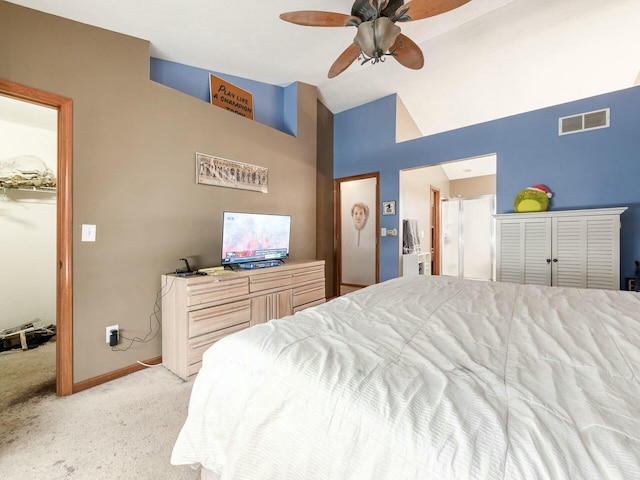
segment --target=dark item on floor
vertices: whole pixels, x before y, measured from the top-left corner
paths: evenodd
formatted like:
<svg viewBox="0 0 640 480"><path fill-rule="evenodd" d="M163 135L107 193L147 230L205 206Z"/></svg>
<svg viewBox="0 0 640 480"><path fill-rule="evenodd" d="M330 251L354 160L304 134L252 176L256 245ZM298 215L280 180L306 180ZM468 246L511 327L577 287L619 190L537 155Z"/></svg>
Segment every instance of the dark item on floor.
<svg viewBox="0 0 640 480"><path fill-rule="evenodd" d="M38 327L31 323L27 323L22 325L4 330L0 330L0 351L5 351L18 348L25 350L35 348L42 344L47 342L56 335L56 325L50 325L47 327Z"/></svg>

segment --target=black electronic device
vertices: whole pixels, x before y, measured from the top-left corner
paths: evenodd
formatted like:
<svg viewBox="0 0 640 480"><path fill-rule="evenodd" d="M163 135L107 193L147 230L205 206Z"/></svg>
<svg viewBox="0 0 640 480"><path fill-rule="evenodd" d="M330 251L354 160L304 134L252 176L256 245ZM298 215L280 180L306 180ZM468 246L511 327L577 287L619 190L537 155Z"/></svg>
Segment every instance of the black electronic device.
<svg viewBox="0 0 640 480"><path fill-rule="evenodd" d="M112 347L117 346L118 342L118 333L119 333L117 329L114 329L110 331L109 341L109 345Z"/></svg>
<svg viewBox="0 0 640 480"><path fill-rule="evenodd" d="M238 264L239 267L246 263L281 260L288 258L291 229L291 216L287 215L234 212L224 211L223 215L222 232L222 249L221 262L223 266Z"/></svg>
<svg viewBox="0 0 640 480"><path fill-rule="evenodd" d="M196 275L200 275L200 273L191 271L192 272L178 272L177 271L176 276L183 277L188 277Z"/></svg>
<svg viewBox="0 0 640 480"><path fill-rule="evenodd" d="M184 262L185 264L185 269L181 270L180 269L176 269L175 274L178 276L185 277L192 276L197 274L197 272L192 271L192 270L187 259L185 258L180 258L179 260Z"/></svg>
<svg viewBox="0 0 640 480"><path fill-rule="evenodd" d="M184 261L186 266L185 272L190 272L192 271L188 261L186 258L181 258L178 260Z"/></svg>
<svg viewBox="0 0 640 480"><path fill-rule="evenodd" d="M281 260L268 260L266 261L250 262L242 263L238 264L238 268L243 269L254 269L272 267L283 265Z"/></svg>

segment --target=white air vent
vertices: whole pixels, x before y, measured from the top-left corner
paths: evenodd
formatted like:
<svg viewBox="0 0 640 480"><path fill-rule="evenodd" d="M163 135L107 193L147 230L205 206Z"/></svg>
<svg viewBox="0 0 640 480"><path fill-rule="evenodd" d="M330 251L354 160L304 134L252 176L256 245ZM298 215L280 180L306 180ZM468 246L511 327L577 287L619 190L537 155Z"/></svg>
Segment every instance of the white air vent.
<svg viewBox="0 0 640 480"><path fill-rule="evenodd" d="M571 116L563 117L559 118L559 135L563 135L601 128L608 128L610 124L610 108L604 109Z"/></svg>

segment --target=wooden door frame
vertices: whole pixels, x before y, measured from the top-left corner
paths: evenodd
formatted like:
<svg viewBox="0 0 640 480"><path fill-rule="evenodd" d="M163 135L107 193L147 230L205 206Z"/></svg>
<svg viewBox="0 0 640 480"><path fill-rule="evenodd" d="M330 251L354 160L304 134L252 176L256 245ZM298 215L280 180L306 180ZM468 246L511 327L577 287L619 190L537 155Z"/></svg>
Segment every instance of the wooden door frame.
<svg viewBox="0 0 640 480"><path fill-rule="evenodd" d="M380 180L380 176L379 172L373 172L359 175L334 179L335 213L335 259L335 285L336 295L340 297L342 257L342 234L341 227L342 223L341 212L341 204L340 187L341 183L350 181L374 178L376 179L376 190L375 194L376 198L375 215L375 283L379 283L379 264L380 250L379 246L380 242L379 235L379 209L380 201L379 196Z"/></svg>
<svg viewBox="0 0 640 480"><path fill-rule="evenodd" d="M441 225L440 202L441 198L440 189L430 184L430 194L429 198L431 211L431 243L432 241L431 250L431 259L433 267L431 273L434 275L440 275L440 229Z"/></svg>
<svg viewBox="0 0 640 480"><path fill-rule="evenodd" d="M57 139L56 238L56 393L61 396L73 394L73 341L72 302L73 298L72 281L72 130L73 124L72 120L73 104L71 99L5 80L0 79L0 94L17 99L44 106L55 108L58 113Z"/></svg>

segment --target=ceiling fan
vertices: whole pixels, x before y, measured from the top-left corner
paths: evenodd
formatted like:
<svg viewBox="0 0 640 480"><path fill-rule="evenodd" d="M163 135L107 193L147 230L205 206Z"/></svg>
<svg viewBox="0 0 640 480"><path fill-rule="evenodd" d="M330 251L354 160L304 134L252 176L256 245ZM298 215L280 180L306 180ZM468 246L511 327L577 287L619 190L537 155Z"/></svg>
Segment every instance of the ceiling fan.
<svg viewBox="0 0 640 480"><path fill-rule="evenodd" d="M438 15L462 6L471 0L411 0L406 3L402 0L355 0L351 10L351 15L321 11L297 11L280 14L281 19L298 25L324 27L356 26L358 30L353 42L336 60L328 72L328 77L332 78L340 74L357 59L361 58L361 64L369 62L373 64L384 61L386 56L394 57L401 65L413 69L420 69L424 64L423 53L417 44L401 33L401 29L395 23L418 20Z"/></svg>

